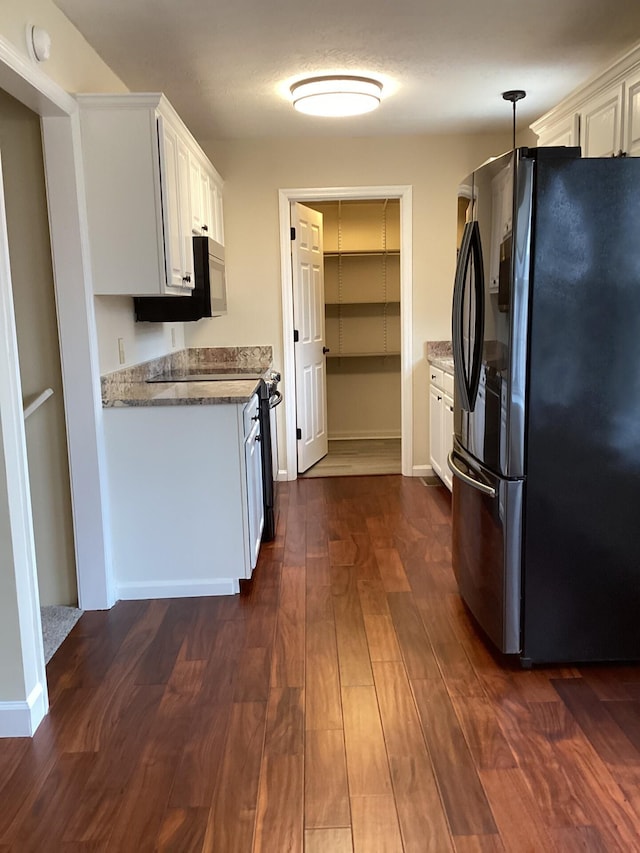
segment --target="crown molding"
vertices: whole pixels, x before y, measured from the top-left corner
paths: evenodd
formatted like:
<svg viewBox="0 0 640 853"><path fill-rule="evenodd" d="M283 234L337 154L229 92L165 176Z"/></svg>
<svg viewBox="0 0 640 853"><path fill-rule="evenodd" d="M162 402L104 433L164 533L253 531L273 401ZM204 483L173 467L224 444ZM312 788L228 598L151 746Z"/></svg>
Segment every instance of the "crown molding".
<svg viewBox="0 0 640 853"><path fill-rule="evenodd" d="M579 111L589 100L602 94L609 89L622 84L629 75L640 68L640 43L618 58L602 72L593 76L578 87L557 105L530 125L530 129L538 135L543 133L568 116Z"/></svg>

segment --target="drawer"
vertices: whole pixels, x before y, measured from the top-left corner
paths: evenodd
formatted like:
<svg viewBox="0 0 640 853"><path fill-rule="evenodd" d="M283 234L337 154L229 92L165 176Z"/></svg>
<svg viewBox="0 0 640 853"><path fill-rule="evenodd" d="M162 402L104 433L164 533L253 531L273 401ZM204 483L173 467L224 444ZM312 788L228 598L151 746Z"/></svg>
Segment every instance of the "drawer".
<svg viewBox="0 0 640 853"><path fill-rule="evenodd" d="M429 372L430 382L440 388L443 388L443 381L444 373L442 369L429 365Z"/></svg>
<svg viewBox="0 0 640 853"><path fill-rule="evenodd" d="M245 406L243 410L243 429L244 437L246 438L250 435L251 431L254 426L259 415L259 402L258 395L254 394L249 402Z"/></svg>
<svg viewBox="0 0 640 853"><path fill-rule="evenodd" d="M454 393L454 376L448 373L444 373L444 377L443 388L445 392L452 397Z"/></svg>

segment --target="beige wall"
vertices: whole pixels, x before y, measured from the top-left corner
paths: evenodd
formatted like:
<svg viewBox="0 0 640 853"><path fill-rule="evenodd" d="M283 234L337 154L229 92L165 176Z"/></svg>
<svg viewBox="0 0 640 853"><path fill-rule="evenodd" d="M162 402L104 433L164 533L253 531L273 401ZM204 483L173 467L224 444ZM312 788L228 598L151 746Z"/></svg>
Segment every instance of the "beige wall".
<svg viewBox="0 0 640 853"><path fill-rule="evenodd" d="M16 324L23 396L28 401L49 386L55 394L27 420L25 427L26 433L41 604L76 604L77 594L65 423L55 303L39 117L6 94L0 91L0 139Z"/></svg>
<svg viewBox="0 0 640 853"><path fill-rule="evenodd" d="M229 315L186 328L186 340L189 345L228 345L273 344L275 364L282 366L282 335L278 205L278 188L404 185L413 186L413 313L414 465L428 464L428 390L425 341L450 339L450 303L455 264L456 213L456 190L461 179L473 168L489 156L499 154L509 146L509 132L493 136L429 136L332 139L230 140L201 143L225 179L225 233L229 302Z"/></svg>
<svg viewBox="0 0 640 853"><path fill-rule="evenodd" d="M27 24L41 26L50 33L52 45L50 59L38 66L59 85L68 92L111 92L126 91L126 87L117 76L103 61L74 26L50 0L1 0L0 5L0 33L22 54L28 58L26 31Z"/></svg>

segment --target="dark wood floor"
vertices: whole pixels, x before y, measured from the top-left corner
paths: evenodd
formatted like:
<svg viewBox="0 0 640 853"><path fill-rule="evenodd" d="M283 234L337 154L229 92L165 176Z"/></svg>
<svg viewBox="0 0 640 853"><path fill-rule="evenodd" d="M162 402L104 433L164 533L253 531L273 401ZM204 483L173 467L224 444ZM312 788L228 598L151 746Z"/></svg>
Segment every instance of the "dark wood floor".
<svg viewBox="0 0 640 853"><path fill-rule="evenodd" d="M263 549L253 582L237 597L120 603L107 613L86 613L47 667L52 709L33 739L0 741L0 851L198 851L292 853L495 851L640 851L640 667L523 670L497 662L479 639L459 599L450 566L450 508L447 490L396 476L300 480L281 489L282 507L277 541Z"/></svg>

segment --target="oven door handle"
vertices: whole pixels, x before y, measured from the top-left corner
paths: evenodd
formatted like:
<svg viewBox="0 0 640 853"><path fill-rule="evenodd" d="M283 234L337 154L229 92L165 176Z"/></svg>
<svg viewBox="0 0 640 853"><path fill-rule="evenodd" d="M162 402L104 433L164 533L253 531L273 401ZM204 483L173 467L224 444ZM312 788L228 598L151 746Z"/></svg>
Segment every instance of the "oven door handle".
<svg viewBox="0 0 640 853"><path fill-rule="evenodd" d="M281 403L283 398L281 392L277 391L273 394L269 396L269 408L272 409L277 407Z"/></svg>
<svg viewBox="0 0 640 853"><path fill-rule="evenodd" d="M454 450L448 454L447 463L450 471L463 482L493 499L496 497L496 490L491 486L470 476L464 472L454 463L457 455Z"/></svg>

